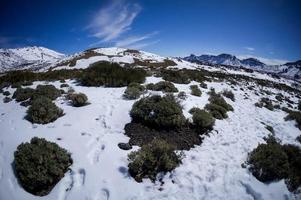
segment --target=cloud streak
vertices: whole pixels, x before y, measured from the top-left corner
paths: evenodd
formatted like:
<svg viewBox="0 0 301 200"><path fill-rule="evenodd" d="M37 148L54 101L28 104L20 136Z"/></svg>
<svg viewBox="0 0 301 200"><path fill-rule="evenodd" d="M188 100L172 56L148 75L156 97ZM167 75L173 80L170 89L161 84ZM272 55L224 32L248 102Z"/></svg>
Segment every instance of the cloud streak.
<svg viewBox="0 0 301 200"><path fill-rule="evenodd" d="M240 59L244 59L252 57L257 59L266 64L271 65L279 65L284 64L290 61L286 60L278 59L275 59L267 58L255 56L253 55L238 55L240 56L236 56Z"/></svg>
<svg viewBox="0 0 301 200"><path fill-rule="evenodd" d="M243 48L249 51L255 51L255 48L251 47L245 47Z"/></svg>
<svg viewBox="0 0 301 200"><path fill-rule="evenodd" d="M92 36L96 37L96 38L100 39L100 42L108 42L118 38L124 33L130 30L132 24L134 20L142 9L139 4L133 4L125 3L121 0L114 0L111 4L99 10L94 17L92 21L87 27L88 29L92 31Z"/></svg>
<svg viewBox="0 0 301 200"><path fill-rule="evenodd" d="M139 42L141 42L145 40L149 39L158 34L158 31L157 31L141 36L133 36L117 41L115 45L119 47L128 47Z"/></svg>

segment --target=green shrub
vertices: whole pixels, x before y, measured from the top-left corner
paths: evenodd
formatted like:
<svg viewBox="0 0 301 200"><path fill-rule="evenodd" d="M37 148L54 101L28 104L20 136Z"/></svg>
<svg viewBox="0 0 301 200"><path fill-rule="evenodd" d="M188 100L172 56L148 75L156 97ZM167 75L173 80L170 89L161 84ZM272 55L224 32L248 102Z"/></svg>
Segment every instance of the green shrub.
<svg viewBox="0 0 301 200"><path fill-rule="evenodd" d="M130 83L126 89L123 95L124 97L124 98L132 100L133 99L138 99L140 96L141 95L145 92L145 87L137 83Z"/></svg>
<svg viewBox="0 0 301 200"><path fill-rule="evenodd" d="M155 84L151 84L153 83L147 85L147 89L156 91L169 92L171 93L178 92L178 90L174 85L173 83L166 81L161 81Z"/></svg>
<svg viewBox="0 0 301 200"><path fill-rule="evenodd" d="M67 95L67 97L71 102L71 104L75 107L79 107L87 105L88 97L83 93L74 93Z"/></svg>
<svg viewBox="0 0 301 200"><path fill-rule="evenodd" d="M13 100L9 97L4 97L3 101L4 103L8 103L9 102Z"/></svg>
<svg viewBox="0 0 301 200"><path fill-rule="evenodd" d="M55 143L49 142L44 139L33 137L30 143L23 143L18 146L14 154L14 162L16 174L21 184L25 190L32 194L42 196L47 195L52 189L64 176L68 169L72 165L72 160L70 154L64 149L60 147Z"/></svg>
<svg viewBox="0 0 301 200"><path fill-rule="evenodd" d="M272 111L274 110L274 107L272 101L268 98L262 98L258 101L260 102L255 103L255 107L256 106L261 108L264 107Z"/></svg>
<svg viewBox="0 0 301 200"><path fill-rule="evenodd" d="M283 151L285 152L288 157L289 167L288 176L285 182L287 186L289 191L294 191L300 187L301 185L301 149L298 147L294 145L288 144L282 146Z"/></svg>
<svg viewBox="0 0 301 200"><path fill-rule="evenodd" d="M63 88L68 87L70 86L66 83L62 83L60 86L60 88Z"/></svg>
<svg viewBox="0 0 301 200"><path fill-rule="evenodd" d="M26 119L31 122L33 123L44 124L55 121L55 120L63 115L63 110L57 107L49 98L42 96L40 96L32 101L32 105L29 108L27 112Z"/></svg>
<svg viewBox="0 0 301 200"><path fill-rule="evenodd" d="M199 89L197 85L191 85L190 87L191 91L191 95L197 96L201 96L202 94L201 90Z"/></svg>
<svg viewBox="0 0 301 200"><path fill-rule="evenodd" d="M298 110L301 111L301 99L298 103Z"/></svg>
<svg viewBox="0 0 301 200"><path fill-rule="evenodd" d="M222 95L230 99L234 102L235 101L235 97L233 92L230 90L223 90Z"/></svg>
<svg viewBox="0 0 301 200"><path fill-rule="evenodd" d="M17 88L12 97L13 98L18 102L24 101L32 98L35 92L35 90L31 88Z"/></svg>
<svg viewBox="0 0 301 200"><path fill-rule="evenodd" d="M85 86L94 86L117 87L121 87L126 86L131 83L133 82L142 83L145 81L146 72L142 69L138 69L122 67L116 63L100 62L99 63L95 63L93 64L88 68L84 71L82 76L80 79L81 84Z"/></svg>
<svg viewBox="0 0 301 200"><path fill-rule="evenodd" d="M199 109L194 107L188 112L192 114L193 123L197 128L204 129L212 129L213 126L215 122L215 120L212 115L204 110Z"/></svg>
<svg viewBox="0 0 301 200"><path fill-rule="evenodd" d="M224 98L219 94L212 93L214 94L210 95L209 100L211 104L215 104L220 106L224 108L227 111L232 111L234 110L232 106L226 102Z"/></svg>
<svg viewBox="0 0 301 200"><path fill-rule="evenodd" d="M174 151L174 147L164 141L165 140L154 139L152 142L146 145L142 146L140 150L132 152L128 155L129 165L128 164L130 174L137 182L141 182L143 178L148 178L155 182L158 173L164 173L169 172L176 168L181 162L181 156L176 154Z"/></svg>
<svg viewBox="0 0 301 200"><path fill-rule="evenodd" d="M186 93L183 91L182 91L178 93L177 97L182 100L185 100L187 97Z"/></svg>
<svg viewBox="0 0 301 200"><path fill-rule="evenodd" d="M3 94L5 96L9 96L11 93L8 91L4 91Z"/></svg>
<svg viewBox="0 0 301 200"><path fill-rule="evenodd" d="M225 108L219 105L211 103L205 105L205 109L209 111L214 118L219 119L223 119L228 118L227 111Z"/></svg>
<svg viewBox="0 0 301 200"><path fill-rule="evenodd" d="M280 180L287 177L288 176L289 166L288 157L281 147L281 145L275 142L269 142L266 144L260 144L249 154L248 158L247 163L251 165L249 169L255 177L259 180L263 182L266 182Z"/></svg>
<svg viewBox="0 0 301 200"><path fill-rule="evenodd" d="M168 81L180 84L188 84L190 83L190 79L188 75L183 71L179 70L165 70L161 72L162 76L162 78L166 81Z"/></svg>
<svg viewBox="0 0 301 200"><path fill-rule="evenodd" d="M273 136L269 136L266 140L267 144L259 144L248 156L247 164L250 164L250 170L255 177L259 180L263 182L277 181L285 178L285 182L289 191L293 192L294 191L301 186L301 149L294 145L289 144L281 145Z"/></svg>
<svg viewBox="0 0 301 200"><path fill-rule="evenodd" d="M40 98L38 97L42 96L46 97L52 100L54 100L60 96L61 95L61 91L54 86L52 85L38 85L35 90L34 94L33 99L36 98Z"/></svg>
<svg viewBox="0 0 301 200"><path fill-rule="evenodd" d="M130 114L134 122L138 122L151 127L158 128L177 128L183 126L185 122L185 118L182 112L182 108L172 95L167 95L163 97L156 95L152 96L143 98L136 102L134 104L130 112Z"/></svg>
<svg viewBox="0 0 301 200"><path fill-rule="evenodd" d="M296 125L300 130L301 128L301 112L293 111L289 110L288 112L290 113L285 117L285 120L295 120L297 124Z"/></svg>

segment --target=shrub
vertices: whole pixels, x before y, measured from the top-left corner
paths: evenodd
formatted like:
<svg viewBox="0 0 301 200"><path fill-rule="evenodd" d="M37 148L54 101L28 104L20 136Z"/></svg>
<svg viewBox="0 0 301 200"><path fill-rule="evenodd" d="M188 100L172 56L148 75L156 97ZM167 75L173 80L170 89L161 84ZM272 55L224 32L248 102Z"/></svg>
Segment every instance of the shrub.
<svg viewBox="0 0 301 200"><path fill-rule="evenodd" d="M206 83L205 82L201 82L200 85L201 88L207 89L208 87Z"/></svg>
<svg viewBox="0 0 301 200"><path fill-rule="evenodd" d="M211 103L205 105L205 109L209 111L214 118L219 119L224 119L228 117L227 112L227 110L223 107L219 105Z"/></svg>
<svg viewBox="0 0 301 200"><path fill-rule="evenodd" d="M222 95L230 99L234 102L235 101L235 97L232 91L230 90L223 90L222 94L224 94Z"/></svg>
<svg viewBox="0 0 301 200"><path fill-rule="evenodd" d="M42 96L40 96L40 97L33 100L32 103L27 112L26 119L29 121L33 123L44 124L55 121L55 120L63 115L63 110L57 107L49 98Z"/></svg>
<svg viewBox="0 0 301 200"><path fill-rule="evenodd" d="M143 98L136 102L134 104L130 112L130 114L134 122L138 122L151 127L158 128L174 128L181 127L185 122L185 118L182 112L182 108L172 95L167 95L163 97L156 95L152 96Z"/></svg>
<svg viewBox="0 0 301 200"><path fill-rule="evenodd" d="M213 93L214 94L210 95L209 100L211 104L215 104L220 106L224 108L227 111L232 111L234 110L232 106L226 102L224 98L219 94Z"/></svg>
<svg viewBox="0 0 301 200"><path fill-rule="evenodd" d="M251 165L249 169L256 178L261 181L264 182L279 180L284 178L287 177L289 169L288 156L283 151L281 147L282 146L275 142L269 142L266 144L260 144L249 154L248 158L247 163Z"/></svg>
<svg viewBox="0 0 301 200"><path fill-rule="evenodd" d="M152 142L146 145L142 146L140 150L132 152L128 155L129 165L128 164L130 174L137 182L141 182L143 178L148 178L155 182L158 173L164 173L169 172L176 168L181 162L181 156L176 154L174 151L174 147L164 141L165 140L154 139Z"/></svg>
<svg viewBox="0 0 301 200"><path fill-rule="evenodd" d="M183 91L182 91L178 93L177 97L182 100L185 100L187 97L186 93Z"/></svg>
<svg viewBox="0 0 301 200"><path fill-rule="evenodd" d="M11 93L8 91L4 91L3 94L5 96L9 96Z"/></svg>
<svg viewBox="0 0 301 200"><path fill-rule="evenodd" d="M32 98L34 94L35 90L31 88L17 88L12 97L13 98L18 102L24 101Z"/></svg>
<svg viewBox="0 0 301 200"><path fill-rule="evenodd" d="M190 83L190 79L188 75L183 71L179 70L165 70L161 72L162 74L162 78L166 81L168 81L180 84L188 84Z"/></svg>
<svg viewBox="0 0 301 200"><path fill-rule="evenodd" d="M46 97L52 100L54 100L61 95L61 91L56 88L55 86L51 85L38 85L36 88L33 98L40 98L38 97L42 96Z"/></svg>
<svg viewBox="0 0 301 200"><path fill-rule="evenodd" d="M298 103L298 110L301 111L301 99Z"/></svg>
<svg viewBox="0 0 301 200"><path fill-rule="evenodd" d="M4 103L8 103L8 102L12 101L12 99L8 97L5 97L3 100Z"/></svg>
<svg viewBox="0 0 301 200"><path fill-rule="evenodd" d="M140 95L144 93L145 89L145 87L137 83L133 83L129 84L124 93L124 95L123 93L124 98L129 99L136 99L140 97Z"/></svg>
<svg viewBox="0 0 301 200"><path fill-rule="evenodd" d="M150 83L146 85L146 89L149 90L154 90L155 86L155 84L154 83Z"/></svg>
<svg viewBox="0 0 301 200"><path fill-rule="evenodd" d="M214 124L215 120L212 115L204 110L202 110L198 108L192 108L189 112L193 115L192 117L194 125L198 128L203 129L212 129L212 128Z"/></svg>
<svg viewBox="0 0 301 200"><path fill-rule="evenodd" d="M285 117L285 120L295 120L297 124L296 125L300 130L301 128L301 112L293 111L289 111L291 110L287 111L290 113Z"/></svg>
<svg viewBox="0 0 301 200"><path fill-rule="evenodd" d="M66 83L62 83L60 86L60 88L63 88L68 87L70 86Z"/></svg>
<svg viewBox="0 0 301 200"><path fill-rule="evenodd" d="M81 84L85 86L95 86L116 87L120 87L127 86L128 84L133 82L142 83L145 81L146 72L145 71L141 69L137 69L122 67L116 63L100 62L99 63L95 63L88 68L84 71L82 76L80 79Z"/></svg>
<svg viewBox="0 0 301 200"><path fill-rule="evenodd" d="M301 186L301 149L294 145L289 144L281 145L274 137L270 136L267 140L267 144L260 144L249 154L247 162L250 164L250 170L255 177L259 180L263 182L276 181L281 179L285 179L285 182L289 191L293 192L294 191Z"/></svg>
<svg viewBox="0 0 301 200"><path fill-rule="evenodd" d="M268 125L266 125L265 128L272 133L274 133L274 130L272 126Z"/></svg>
<svg viewBox="0 0 301 200"><path fill-rule="evenodd" d="M16 173L18 179L25 190L32 194L42 196L47 195L52 189L64 176L69 167L73 163L70 154L64 149L60 147L55 143L49 142L44 139L35 137L31 139L30 143L23 143L18 146L14 154L14 161Z"/></svg>
<svg viewBox="0 0 301 200"><path fill-rule="evenodd" d="M67 97L71 102L71 104L75 107L79 107L87 105L88 97L83 93L71 93L73 94L69 94Z"/></svg>
<svg viewBox="0 0 301 200"><path fill-rule="evenodd" d="M283 151L285 152L288 157L289 167L288 176L285 182L289 191L294 191L301 186L301 152L300 148L294 145L288 144L282 146Z"/></svg>
<svg viewBox="0 0 301 200"><path fill-rule="evenodd" d="M147 88L150 90L159 91L166 92L175 93L173 92L178 92L178 90L174 85L173 83L166 81L161 81L155 84L148 84Z"/></svg>
<svg viewBox="0 0 301 200"><path fill-rule="evenodd" d="M201 96L202 94L201 90L199 89L197 85L192 85L190 86L191 92L191 94L195 96Z"/></svg>
<svg viewBox="0 0 301 200"><path fill-rule="evenodd" d="M272 111L274 110L274 107L272 101L268 98L261 98L259 102L255 103L255 107L256 106L261 108L264 107Z"/></svg>

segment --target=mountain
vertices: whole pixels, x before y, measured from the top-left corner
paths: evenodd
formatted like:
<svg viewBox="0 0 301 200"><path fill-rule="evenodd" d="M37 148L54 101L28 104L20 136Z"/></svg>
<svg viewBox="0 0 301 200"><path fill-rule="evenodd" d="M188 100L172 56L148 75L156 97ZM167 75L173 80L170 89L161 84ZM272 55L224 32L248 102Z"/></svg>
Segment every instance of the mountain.
<svg viewBox="0 0 301 200"><path fill-rule="evenodd" d="M29 47L10 49L0 49L0 72L19 69L26 69L29 67L33 70L43 68L65 57L65 55L49 49L44 47L40 47L34 46L33 47Z"/></svg>
<svg viewBox="0 0 301 200"><path fill-rule="evenodd" d="M282 65L268 65L264 63L259 60L254 58L238 59L238 58L234 56L229 54L211 55L203 55L197 56L193 54L190 54L192 55L183 58L184 60L200 64L217 65L223 65L247 68L264 72L273 73L280 75L287 78L296 79L301 79L301 61L287 63Z"/></svg>

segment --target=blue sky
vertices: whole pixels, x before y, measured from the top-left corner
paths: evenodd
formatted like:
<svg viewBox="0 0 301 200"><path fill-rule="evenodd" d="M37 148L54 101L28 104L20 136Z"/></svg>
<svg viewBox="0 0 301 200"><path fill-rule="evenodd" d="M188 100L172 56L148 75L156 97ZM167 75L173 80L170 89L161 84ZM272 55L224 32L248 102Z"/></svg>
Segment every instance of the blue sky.
<svg viewBox="0 0 301 200"><path fill-rule="evenodd" d="M197 54L208 53L212 54L229 53L242 57L251 56L261 58L267 58L267 62L291 61L301 59L301 0L295 0L180 0L146 0L142 1L120 0L75 0L71 1L55 0L1 0L0 15L0 47L6 48L33 45L44 46L65 53L69 54L93 47L102 47L117 46L141 49L167 56L184 56L193 53Z"/></svg>

